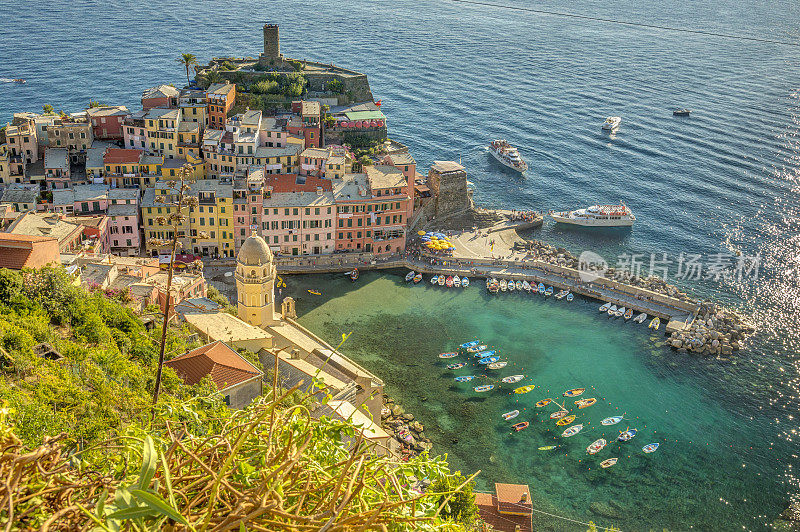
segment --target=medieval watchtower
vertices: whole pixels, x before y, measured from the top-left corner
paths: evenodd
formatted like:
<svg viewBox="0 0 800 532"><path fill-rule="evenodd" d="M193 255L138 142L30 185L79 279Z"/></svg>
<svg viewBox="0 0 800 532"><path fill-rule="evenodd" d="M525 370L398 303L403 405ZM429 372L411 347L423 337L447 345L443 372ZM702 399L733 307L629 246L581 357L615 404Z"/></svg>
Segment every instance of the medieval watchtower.
<svg viewBox="0 0 800 532"><path fill-rule="evenodd" d="M260 58L262 62L275 63L283 62L283 57L280 52L279 33L279 26L276 24L265 24L263 27L264 51Z"/></svg>

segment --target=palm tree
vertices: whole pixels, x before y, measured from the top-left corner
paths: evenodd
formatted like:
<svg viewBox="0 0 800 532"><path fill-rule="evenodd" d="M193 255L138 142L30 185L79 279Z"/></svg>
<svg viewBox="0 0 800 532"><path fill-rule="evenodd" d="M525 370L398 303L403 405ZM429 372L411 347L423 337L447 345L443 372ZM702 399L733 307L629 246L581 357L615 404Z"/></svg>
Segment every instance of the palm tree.
<svg viewBox="0 0 800 532"><path fill-rule="evenodd" d="M187 84L191 85L189 74L189 70L190 66L197 64L196 55L189 53L183 53L180 58L176 60L184 66L186 71L187 79Z"/></svg>
<svg viewBox="0 0 800 532"><path fill-rule="evenodd" d="M219 72L215 70L211 70L206 76L207 80L209 84L222 82L224 80Z"/></svg>

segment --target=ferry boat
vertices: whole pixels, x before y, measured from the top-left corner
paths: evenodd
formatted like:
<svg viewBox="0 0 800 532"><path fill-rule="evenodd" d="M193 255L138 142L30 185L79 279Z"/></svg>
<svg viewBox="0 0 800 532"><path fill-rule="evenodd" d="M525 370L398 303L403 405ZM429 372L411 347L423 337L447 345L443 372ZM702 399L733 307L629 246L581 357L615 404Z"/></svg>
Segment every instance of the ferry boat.
<svg viewBox="0 0 800 532"><path fill-rule="evenodd" d="M521 158L517 149L504 140L495 140L490 143L488 151L491 155L503 165L516 171L523 173L528 170L528 165Z"/></svg>
<svg viewBox="0 0 800 532"><path fill-rule="evenodd" d="M572 211L558 212L550 213L553 220L560 223L591 227L627 227L632 226L636 219L632 212L624 203L620 205L594 205L584 209L580 209Z"/></svg>
<svg viewBox="0 0 800 532"><path fill-rule="evenodd" d="M621 118L613 116L611 117L607 117L602 126L602 129L606 131L611 131L616 130L619 126L621 122Z"/></svg>

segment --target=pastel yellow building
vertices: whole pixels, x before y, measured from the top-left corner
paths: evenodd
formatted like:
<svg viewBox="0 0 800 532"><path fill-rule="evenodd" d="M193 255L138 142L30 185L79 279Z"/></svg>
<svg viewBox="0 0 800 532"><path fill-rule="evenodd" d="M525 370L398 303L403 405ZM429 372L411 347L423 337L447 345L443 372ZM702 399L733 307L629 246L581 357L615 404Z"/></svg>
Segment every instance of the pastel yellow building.
<svg viewBox="0 0 800 532"><path fill-rule="evenodd" d="M148 153L162 155L166 158L173 158L177 157L178 136L178 127L181 121L182 109L171 109L155 108L149 110L144 118L147 140L147 149Z"/></svg>

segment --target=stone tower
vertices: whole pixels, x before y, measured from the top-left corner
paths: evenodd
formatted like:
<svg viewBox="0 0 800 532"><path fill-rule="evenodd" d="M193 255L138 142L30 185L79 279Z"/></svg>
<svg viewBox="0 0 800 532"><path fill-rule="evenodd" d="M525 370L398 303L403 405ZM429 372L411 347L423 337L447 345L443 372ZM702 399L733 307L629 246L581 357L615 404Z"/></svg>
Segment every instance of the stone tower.
<svg viewBox="0 0 800 532"><path fill-rule="evenodd" d="M262 237L254 235L247 238L242 245L238 254L235 276L237 288L237 309L238 317L248 323L257 327L265 327L279 322L275 315L274 287L276 273L273 255L268 245Z"/></svg>
<svg viewBox="0 0 800 532"><path fill-rule="evenodd" d="M279 28L277 24L265 24L263 27L264 47L264 51L260 59L266 62L280 62L284 59L280 52L279 33Z"/></svg>

